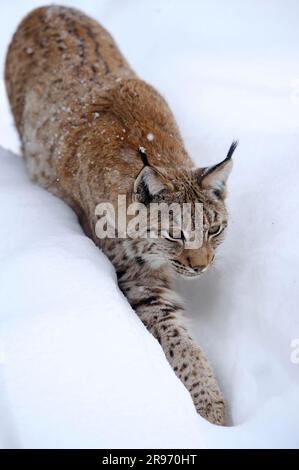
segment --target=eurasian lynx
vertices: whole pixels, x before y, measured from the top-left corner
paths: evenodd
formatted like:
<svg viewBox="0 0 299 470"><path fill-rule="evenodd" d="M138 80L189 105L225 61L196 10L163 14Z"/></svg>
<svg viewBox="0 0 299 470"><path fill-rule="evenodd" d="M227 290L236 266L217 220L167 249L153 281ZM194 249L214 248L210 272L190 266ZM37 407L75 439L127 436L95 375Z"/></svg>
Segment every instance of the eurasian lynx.
<svg viewBox="0 0 299 470"><path fill-rule="evenodd" d="M191 394L198 413L213 423L224 424L224 399L202 350L192 339L184 325L182 302L171 286L174 272L190 277L199 276L213 261L215 248L222 240L227 223L227 213L225 207L226 181L232 166L233 144L225 160L213 167L196 169L186 152L174 118L167 104L157 91L137 77L121 54L108 32L95 21L76 10L58 6L35 9L20 24L10 44L6 62L6 84L11 107L22 144L22 149L31 178L72 206L76 212L85 231L106 254L115 267L120 288L141 320L160 343L171 366ZM108 201L116 206L119 194L125 194L129 202L136 200L147 205L153 202L165 202L170 203L199 202L203 204L203 245L197 249L186 249L185 233L180 239L172 238L170 234L156 238L138 239L98 239L95 231L96 217L95 210L100 202Z"/></svg>

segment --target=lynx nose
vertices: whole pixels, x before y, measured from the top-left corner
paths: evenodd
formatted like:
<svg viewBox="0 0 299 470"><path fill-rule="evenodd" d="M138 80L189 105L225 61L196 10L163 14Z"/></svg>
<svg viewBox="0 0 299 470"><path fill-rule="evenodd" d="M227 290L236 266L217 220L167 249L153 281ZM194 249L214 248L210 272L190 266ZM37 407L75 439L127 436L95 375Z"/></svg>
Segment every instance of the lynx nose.
<svg viewBox="0 0 299 470"><path fill-rule="evenodd" d="M207 268L209 266L205 265L201 265L197 266L193 266L192 269L196 272L204 272Z"/></svg>
<svg viewBox="0 0 299 470"><path fill-rule="evenodd" d="M192 266L192 269L196 272L204 272L213 261L215 257L215 254L213 254L209 261L208 260L207 264L201 265Z"/></svg>

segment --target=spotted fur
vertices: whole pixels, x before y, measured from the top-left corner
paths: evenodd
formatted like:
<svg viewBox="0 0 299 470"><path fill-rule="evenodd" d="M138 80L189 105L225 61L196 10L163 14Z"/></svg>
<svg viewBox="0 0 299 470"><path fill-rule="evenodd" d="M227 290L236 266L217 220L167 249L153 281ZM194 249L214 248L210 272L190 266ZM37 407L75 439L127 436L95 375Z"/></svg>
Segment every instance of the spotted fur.
<svg viewBox="0 0 299 470"><path fill-rule="evenodd" d="M107 255L115 267L120 288L141 320L160 343L171 366L191 394L198 413L213 423L224 424L224 399L205 355L187 331L183 317L184 310L182 302L172 286L174 273L190 277L197 277L212 263L216 246L221 242L227 223L227 215L225 207L226 182L231 166L232 149L225 160L214 167L196 169L186 151L173 116L167 104L154 88L138 78L121 54L108 32L95 21L76 10L58 6L35 9L20 24L11 42L7 56L5 78L10 104L21 140L23 153L31 179L63 199L75 210L85 231ZM98 240L95 231L95 209L98 203L108 200L116 206L117 194L126 194L129 203L136 199L148 205L152 202L202 202L204 209L204 241L201 248L194 250L186 249L184 235L179 239L164 238Z"/></svg>

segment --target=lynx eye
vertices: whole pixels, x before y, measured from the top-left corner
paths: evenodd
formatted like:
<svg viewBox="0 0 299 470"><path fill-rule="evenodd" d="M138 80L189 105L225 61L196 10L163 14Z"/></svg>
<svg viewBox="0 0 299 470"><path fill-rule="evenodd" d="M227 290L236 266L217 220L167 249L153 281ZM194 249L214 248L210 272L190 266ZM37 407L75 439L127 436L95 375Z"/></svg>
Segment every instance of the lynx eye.
<svg viewBox="0 0 299 470"><path fill-rule="evenodd" d="M182 230L180 233L180 238L174 238L174 237L170 235L168 231L163 231L162 234L163 237L168 240L172 242L180 243L185 241L185 236Z"/></svg>
<svg viewBox="0 0 299 470"><path fill-rule="evenodd" d="M221 225L217 225L213 227L210 227L209 231L208 232L209 236L215 236L219 235L223 230L225 228Z"/></svg>

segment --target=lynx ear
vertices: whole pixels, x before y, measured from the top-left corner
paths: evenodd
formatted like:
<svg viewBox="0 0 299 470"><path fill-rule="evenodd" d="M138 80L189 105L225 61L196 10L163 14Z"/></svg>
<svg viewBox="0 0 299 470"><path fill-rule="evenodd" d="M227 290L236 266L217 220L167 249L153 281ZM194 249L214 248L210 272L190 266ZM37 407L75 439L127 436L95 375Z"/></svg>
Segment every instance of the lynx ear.
<svg viewBox="0 0 299 470"><path fill-rule="evenodd" d="M238 144L238 142L234 141L231 146L229 150L226 158L220 163L210 167L200 170L199 181L201 186L206 189L211 189L215 190L220 191L224 190L228 177L232 169L233 163L232 159L232 155Z"/></svg>
<svg viewBox="0 0 299 470"><path fill-rule="evenodd" d="M134 184L134 194L138 202L147 203L151 202L154 196L158 194L166 188L157 172L149 166L145 166L141 171L137 177Z"/></svg>
<svg viewBox="0 0 299 470"><path fill-rule="evenodd" d="M233 164L232 160L230 159L222 162L212 167L207 168L202 175L200 181L201 186L206 189L223 190L225 185L232 168Z"/></svg>

